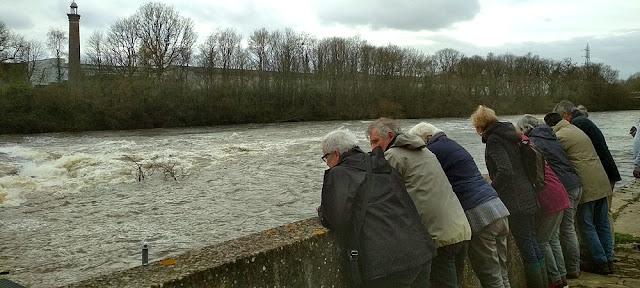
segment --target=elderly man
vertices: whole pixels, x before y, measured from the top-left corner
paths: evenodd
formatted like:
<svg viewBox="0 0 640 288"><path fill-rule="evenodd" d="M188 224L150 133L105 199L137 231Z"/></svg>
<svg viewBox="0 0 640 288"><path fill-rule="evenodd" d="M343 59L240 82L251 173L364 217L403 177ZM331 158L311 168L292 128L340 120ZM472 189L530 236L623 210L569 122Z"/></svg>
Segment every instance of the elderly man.
<svg viewBox="0 0 640 288"><path fill-rule="evenodd" d="M405 187L401 175L391 167L384 158L382 149L375 149L370 155L359 149L355 135L347 130L336 130L327 134L322 141L322 158L330 168L325 171L321 204L317 209L321 221L324 226L337 232L343 240L343 249L350 263L352 282L356 285L361 284L365 287L429 287L429 277L431 260L435 254L435 248Z"/></svg>
<svg viewBox="0 0 640 288"><path fill-rule="evenodd" d="M402 134L395 121L387 118L380 118L373 122L368 128L366 132L369 138L372 149L380 148L384 150L385 157L393 167L397 169L402 175L409 194L413 200L424 224L435 242L438 254L433 260L431 268L432 273L431 281L432 287L461 287L463 267L467 249L467 243L471 238L471 230L463 209L435 155L426 148L424 142L419 136Z"/></svg>
<svg viewBox="0 0 640 288"><path fill-rule="evenodd" d="M583 193L579 203L576 219L580 231L585 241L594 265L581 265L582 270L602 274L611 274L613 269L613 242L610 228L611 224L607 216L607 204L606 197L612 193L608 183L608 178L593 146L588 136L581 130L565 120L561 120L553 128L558 140L563 147L570 161L580 178L583 185Z"/></svg>
<svg viewBox="0 0 640 288"><path fill-rule="evenodd" d="M621 180L619 172L612 156L609 150L604 136L599 128L590 120L581 113L575 105L566 100L564 100L555 105L554 111L562 116L563 119L568 121L572 124L579 128L589 137L606 172L612 189L617 181Z"/></svg>
<svg viewBox="0 0 640 288"><path fill-rule="evenodd" d="M580 129L589 137L606 172L609 180L612 192L616 182L621 180L619 172L602 133L600 129L590 120L571 102L566 100L561 100L554 108L554 112L560 114L564 120L568 121ZM607 206L609 207L607 213L610 223L613 223L612 210L612 193L607 196ZM614 226L611 224L611 235L614 236Z"/></svg>
<svg viewBox="0 0 640 288"><path fill-rule="evenodd" d="M472 267L478 277L483 288L506 288L510 287L508 276L507 257L507 239L509 235L508 220L509 211L499 197L496 191L481 174L473 158L466 149L453 140L448 138L442 130L429 123L421 122L409 130L408 134L416 135L422 138L430 151L435 154L464 210L472 231L472 237L469 243L469 259Z"/></svg>

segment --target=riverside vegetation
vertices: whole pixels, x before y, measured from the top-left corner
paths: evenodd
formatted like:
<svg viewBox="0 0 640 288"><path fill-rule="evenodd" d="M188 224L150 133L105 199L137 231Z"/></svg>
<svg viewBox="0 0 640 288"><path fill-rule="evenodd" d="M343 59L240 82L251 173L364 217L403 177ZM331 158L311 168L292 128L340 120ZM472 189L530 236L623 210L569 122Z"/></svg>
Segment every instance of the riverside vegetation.
<svg viewBox="0 0 640 288"><path fill-rule="evenodd" d="M84 51L83 77L73 82L63 81L58 68L57 83L33 86L33 69L40 47L15 35L0 21L0 48L0 133L25 133L197 126L223 124L375 118L381 116L398 118L453 117L468 116L478 104L484 104L494 108L499 114L546 113L563 98L584 105L592 111L634 109L640 105L631 92L640 91L640 72L625 81L618 80L618 72L605 64L578 65L569 59L557 61L530 54L518 56L512 54L477 56L467 56L453 49L444 49L429 55L417 50L392 45L374 46L358 37L345 38L333 37L320 39L291 29L268 31L264 28L253 31L243 47L242 35L231 28L215 30L197 47L192 19L181 17L173 7L158 3L146 3L132 16L120 19L104 33L97 32L90 36ZM49 47L60 61L63 34L50 32ZM154 29L152 23L164 23L165 30Z"/></svg>

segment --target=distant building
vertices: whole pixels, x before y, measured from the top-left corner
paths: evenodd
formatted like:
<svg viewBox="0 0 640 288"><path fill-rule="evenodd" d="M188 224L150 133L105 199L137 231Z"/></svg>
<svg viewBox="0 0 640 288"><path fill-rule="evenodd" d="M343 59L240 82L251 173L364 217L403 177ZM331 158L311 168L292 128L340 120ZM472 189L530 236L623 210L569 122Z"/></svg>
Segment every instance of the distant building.
<svg viewBox="0 0 640 288"><path fill-rule="evenodd" d="M30 81L34 85L48 85L57 82L57 58L50 58L48 59L38 60L34 63ZM68 80L68 64L66 63L64 57L60 59L62 65L61 70L62 74L61 81L65 81Z"/></svg>

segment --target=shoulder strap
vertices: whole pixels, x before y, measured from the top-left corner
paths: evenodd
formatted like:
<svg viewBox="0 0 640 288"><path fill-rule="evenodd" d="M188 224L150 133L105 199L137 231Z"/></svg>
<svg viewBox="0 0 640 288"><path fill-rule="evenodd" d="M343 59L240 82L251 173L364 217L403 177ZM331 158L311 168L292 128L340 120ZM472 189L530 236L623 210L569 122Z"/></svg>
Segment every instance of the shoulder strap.
<svg viewBox="0 0 640 288"><path fill-rule="evenodd" d="M367 169L367 173L365 179L365 190L356 195L356 199L355 203L360 203L359 210L352 210L352 218L354 231L351 237L350 246L347 251L352 273L352 283L355 288L362 284L362 279L360 271L360 267L358 261L360 253L360 241L359 237L362 229L365 214L368 207L368 199L371 193L373 172L372 171L372 162L370 154L365 154ZM360 201L357 201L358 197Z"/></svg>

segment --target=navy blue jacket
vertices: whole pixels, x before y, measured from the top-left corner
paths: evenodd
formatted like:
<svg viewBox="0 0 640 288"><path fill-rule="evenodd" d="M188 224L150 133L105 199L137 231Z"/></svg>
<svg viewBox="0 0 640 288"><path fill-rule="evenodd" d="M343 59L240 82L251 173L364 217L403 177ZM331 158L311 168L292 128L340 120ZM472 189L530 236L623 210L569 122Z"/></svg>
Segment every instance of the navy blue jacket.
<svg viewBox="0 0 640 288"><path fill-rule="evenodd" d="M557 137L551 128L547 124L543 124L535 127L527 132L527 136L532 140L536 147L543 151L545 154L548 165L553 171L562 183L566 190L571 190L582 186L582 183L567 155L561 143L557 141Z"/></svg>
<svg viewBox="0 0 640 288"><path fill-rule="evenodd" d="M575 111L572 115L571 123L579 128L590 138L593 145L607 174L610 182L616 182L621 180L619 172L612 156L609 150L604 137L600 129L590 120L579 111Z"/></svg>
<svg viewBox="0 0 640 288"><path fill-rule="evenodd" d="M494 188L485 180L479 171L473 157L460 145L455 141L448 138L444 132L438 132L431 137L427 144L427 148L435 154L464 210L466 211L497 197L498 195Z"/></svg>
<svg viewBox="0 0 640 288"><path fill-rule="evenodd" d="M492 181L492 185L511 214L524 214L528 215L536 213L538 209L537 194L534 190L526 175L521 157L519 144L521 140L521 135L517 133L513 125L507 122L494 122L487 127L483 133L482 140L486 144L485 159L489 175Z"/></svg>

